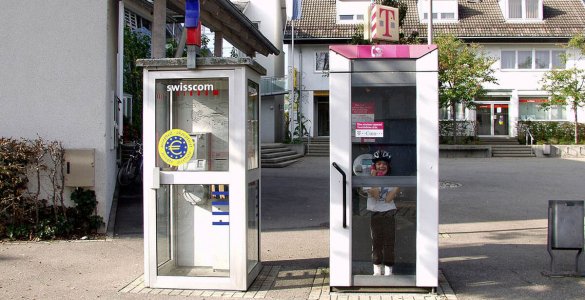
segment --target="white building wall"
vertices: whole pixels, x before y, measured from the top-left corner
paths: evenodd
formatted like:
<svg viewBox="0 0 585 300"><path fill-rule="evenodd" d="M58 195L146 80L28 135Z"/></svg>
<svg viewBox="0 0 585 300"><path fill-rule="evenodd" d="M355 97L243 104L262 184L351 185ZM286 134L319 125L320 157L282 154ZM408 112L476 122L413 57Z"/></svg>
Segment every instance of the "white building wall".
<svg viewBox="0 0 585 300"><path fill-rule="evenodd" d="M501 50L529 50L533 49L542 50L552 50L563 49L562 45L552 44L489 44L483 45L486 55L495 58L497 62L493 63L494 75L497 79L497 84L491 83L484 84L484 88L491 90L502 90L509 91L510 95L510 121L511 125L518 121L518 113L519 97L549 96L546 92L541 89L542 83L541 81L544 75L548 70L501 70ZM579 68L585 68L585 61L575 49L567 49L567 54L568 58L567 65L567 69L576 66ZM579 122L585 121L585 109L581 108L578 113L579 115ZM568 121L573 121L572 114L570 111Z"/></svg>
<svg viewBox="0 0 585 300"><path fill-rule="evenodd" d="M317 45L295 44L294 51L294 65L298 71L298 82L301 93L301 111L303 115L309 121L306 125L312 137L317 135L317 125L314 98L314 91L329 91L329 78L327 72L324 72L315 70L316 52L329 51L329 45ZM289 69L293 62L290 55L292 51L290 43L287 49L288 56L287 61Z"/></svg>
<svg viewBox="0 0 585 300"><path fill-rule="evenodd" d="M546 92L541 90L541 80L547 70L500 70L501 50L548 49L552 50L563 48L557 44L544 44L487 44L481 45L486 55L497 59L493 65L494 75L497 79L497 84L488 83L483 86L493 94L510 96L509 119L511 136L516 136L516 123L519 118L519 98L526 96L547 96ZM303 115L311 120L311 126L315 128L313 96L313 91L329 90L329 78L322 73L315 71L315 53L319 51L327 51L330 45L316 45L296 44L294 50L295 57L294 62L302 77L301 82L303 94ZM585 59L575 60L578 56L576 50L566 50L569 57L567 67L577 66L585 69ZM580 108L578 112L580 122L585 122L585 108ZM470 112L468 116L471 120L475 120L475 112ZM573 121L572 112L568 111L568 121ZM287 62L290 66L290 55Z"/></svg>
<svg viewBox="0 0 585 300"><path fill-rule="evenodd" d="M98 203L98 212L107 221L111 205L115 178L115 150L110 142L113 132L112 124L113 116L112 98L115 90L115 57L117 21L117 1L68 0L24 0L20 1L3 1L0 13L0 35L2 39L0 46L0 64L2 68L0 75L0 121L0 136L33 139L39 136L44 139L61 141L66 149L95 148L95 187ZM72 189L66 189L65 194L69 196Z"/></svg>
<svg viewBox="0 0 585 300"><path fill-rule="evenodd" d="M301 90L306 91L329 90L329 78L326 72L318 71L315 70L315 54L322 51L329 52L329 45L295 45L295 52L302 58L295 57L295 64L299 70L299 74L303 76L300 78Z"/></svg>
<svg viewBox="0 0 585 300"><path fill-rule="evenodd" d="M258 22L260 32L280 51L279 55L273 55L265 56L258 54L254 59L267 70L266 77L285 77L285 54L283 50L283 29L284 23L283 12L280 1L251 0L248 5L244 13L252 22ZM283 113L280 109L284 103L284 95L275 95L273 96L263 96L261 99L261 143L269 143L280 142L283 138L282 125L276 122L282 122L283 117Z"/></svg>
<svg viewBox="0 0 585 300"><path fill-rule="evenodd" d="M273 76L280 77L284 76L284 57L285 55L282 51L283 45L283 21L282 10L280 1L251 0L247 9L243 12L252 22L259 22L259 30L274 46L282 52L279 55L270 55L267 57L260 54L256 56L255 60L266 68L267 72L266 76Z"/></svg>

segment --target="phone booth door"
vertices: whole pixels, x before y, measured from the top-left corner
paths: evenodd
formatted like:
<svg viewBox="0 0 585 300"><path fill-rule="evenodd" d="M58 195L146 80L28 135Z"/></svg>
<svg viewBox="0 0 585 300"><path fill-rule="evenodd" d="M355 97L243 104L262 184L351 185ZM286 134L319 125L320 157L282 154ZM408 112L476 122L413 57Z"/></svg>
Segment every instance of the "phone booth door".
<svg viewBox="0 0 585 300"><path fill-rule="evenodd" d="M331 231L330 278L332 288L371 287L419 287L430 288L438 286L438 123L437 55L436 46L385 45L381 46L330 46L330 99L331 127L340 129L331 132L330 227Z"/></svg>
<svg viewBox="0 0 585 300"><path fill-rule="evenodd" d="M196 71L181 69L176 70L145 68L144 119L144 164L145 256L145 283L148 287L159 288L246 290L260 271L259 242L259 189L260 184L258 119L259 111L259 75L242 66L225 66L221 69L200 65Z"/></svg>

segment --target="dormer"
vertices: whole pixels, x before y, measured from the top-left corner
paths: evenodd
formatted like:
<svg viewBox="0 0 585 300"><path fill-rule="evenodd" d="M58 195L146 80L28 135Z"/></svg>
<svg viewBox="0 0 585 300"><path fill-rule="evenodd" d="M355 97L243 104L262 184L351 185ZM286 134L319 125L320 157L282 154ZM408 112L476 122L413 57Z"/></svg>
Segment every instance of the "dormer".
<svg viewBox="0 0 585 300"><path fill-rule="evenodd" d="M433 11L432 15L434 23L451 23L458 22L459 17L458 10L458 0L433 0ZM421 23L428 23L428 8L429 4L428 0L418 0L417 6L418 9L419 19Z"/></svg>
<svg viewBox="0 0 585 300"><path fill-rule="evenodd" d="M543 0L499 0L499 4L503 15L506 21L513 22L535 22L543 20Z"/></svg>
<svg viewBox="0 0 585 300"><path fill-rule="evenodd" d="M336 0L336 24L360 24L364 22L364 17L367 11L368 6L372 2L369 0Z"/></svg>

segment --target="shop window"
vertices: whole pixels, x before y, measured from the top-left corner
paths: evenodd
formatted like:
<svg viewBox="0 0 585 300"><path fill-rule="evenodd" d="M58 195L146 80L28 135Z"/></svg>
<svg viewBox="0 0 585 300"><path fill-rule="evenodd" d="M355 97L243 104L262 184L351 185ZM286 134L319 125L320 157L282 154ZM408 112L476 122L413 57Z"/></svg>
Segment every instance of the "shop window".
<svg viewBox="0 0 585 300"><path fill-rule="evenodd" d="M565 106L561 106L555 105L546 110L542 108L541 104L548 101L548 99L538 98L521 98L519 102L519 111L520 119L526 121L561 121L567 120L567 110Z"/></svg>

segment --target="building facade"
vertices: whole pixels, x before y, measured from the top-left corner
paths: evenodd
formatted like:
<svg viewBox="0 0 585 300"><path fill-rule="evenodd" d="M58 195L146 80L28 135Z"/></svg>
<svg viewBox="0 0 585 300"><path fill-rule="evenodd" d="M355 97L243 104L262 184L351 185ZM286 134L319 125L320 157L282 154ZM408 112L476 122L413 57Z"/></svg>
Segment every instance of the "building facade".
<svg viewBox="0 0 585 300"><path fill-rule="evenodd" d="M123 28L125 23L133 24L137 27L144 27L143 20L152 28L152 40L166 40L168 28L184 19L185 1L173 0L157 2L142 0L109 0L105 1L83 0L75 1L57 0L48 2L40 0L2 2L0 13L0 64L2 68L0 75L0 121L0 137L34 139L38 137L52 141L60 141L65 149L92 149L94 153L94 186L86 186L95 191L98 203L97 212L107 224L111 212L115 192L119 158L119 145L124 109L121 102L125 97L123 89ZM202 21L205 26L223 32L226 39L250 56L258 53L268 56L280 52L229 0L201 1ZM259 15L281 12L281 6L279 1L276 5L252 5L249 12ZM282 65L267 61L263 63L273 65L273 72L282 72ZM271 39L282 41L282 31L275 32ZM67 202L74 187L66 187L64 192ZM168 13L157 21L156 14L162 10ZM166 5L155 9L160 2ZM263 12L260 8L270 9ZM260 9L254 13L254 7Z"/></svg>
<svg viewBox="0 0 585 300"><path fill-rule="evenodd" d="M573 113L570 107L554 107L549 110L541 110L539 103L548 100L548 94L541 89L541 80L544 73L555 68L585 67L576 50L563 47L574 35L583 33L585 28L585 6L582 0L484 0L480 1L456 0L434 0L433 5L433 35L451 34L467 42L479 44L488 56L495 58L495 62L492 66L498 84L486 84L487 96L475 100L476 108L471 110L460 107L457 112L457 119L475 122L478 136L517 137L517 122L524 120L553 121L573 121ZM329 136L328 119L328 47L332 44L348 44L355 33L358 24L362 24L370 1L350 0L303 0L302 18L294 22L294 50L289 51L289 62L294 60L299 76L303 113L312 123L311 136ZM403 0L407 7L407 13L401 31L407 35L415 31L423 43L427 40L428 0ZM285 43L291 45L293 40L292 28L290 20L285 28ZM440 110L440 117L445 120L451 118L449 110ZM585 121L584 111L579 111L579 122ZM562 58L565 54L568 58L565 64Z"/></svg>

